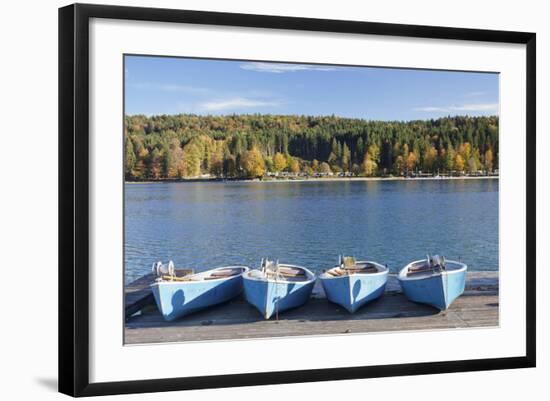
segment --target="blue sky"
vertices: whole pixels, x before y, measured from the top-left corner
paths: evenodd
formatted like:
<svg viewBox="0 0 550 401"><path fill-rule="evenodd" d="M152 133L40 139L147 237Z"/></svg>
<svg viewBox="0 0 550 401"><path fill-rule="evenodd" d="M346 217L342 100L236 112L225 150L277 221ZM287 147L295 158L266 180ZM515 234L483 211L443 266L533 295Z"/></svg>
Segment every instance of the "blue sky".
<svg viewBox="0 0 550 401"><path fill-rule="evenodd" d="M464 115L477 116L498 114L499 85L498 74L378 68L370 67L343 67L324 65L292 64L137 56L125 56L125 114L143 114L148 115L190 113L207 115L248 114L256 113L271 114L328 115L376 120L407 120L436 118L449 115Z"/></svg>

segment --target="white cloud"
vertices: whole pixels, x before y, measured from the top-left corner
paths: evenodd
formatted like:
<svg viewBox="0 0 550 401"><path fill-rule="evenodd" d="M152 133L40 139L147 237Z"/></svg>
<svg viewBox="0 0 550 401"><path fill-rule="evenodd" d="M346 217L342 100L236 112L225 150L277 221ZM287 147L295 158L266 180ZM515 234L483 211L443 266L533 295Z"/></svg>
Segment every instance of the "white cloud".
<svg viewBox="0 0 550 401"><path fill-rule="evenodd" d="M449 109L447 108L441 107L428 106L424 107L418 107L413 109L414 111L431 112L442 112L449 111Z"/></svg>
<svg viewBox="0 0 550 401"><path fill-rule="evenodd" d="M480 91L471 91L473 92L469 92L464 95L466 97L477 97L482 96L486 94L486 92Z"/></svg>
<svg viewBox="0 0 550 401"><path fill-rule="evenodd" d="M480 104L467 104L460 106L454 107L453 110L462 111L497 111L499 106L498 103L482 103Z"/></svg>
<svg viewBox="0 0 550 401"><path fill-rule="evenodd" d="M302 71L310 70L317 71L334 71L341 68L326 66L309 65L301 64L285 64L277 63L255 62L250 62L239 65L241 69L260 72L275 73L279 73Z"/></svg>
<svg viewBox="0 0 550 401"><path fill-rule="evenodd" d="M442 107L438 106L433 106L419 107L412 109L416 111L427 112L480 112L484 111L491 112L498 112L498 103L477 103L475 104L471 104L455 105Z"/></svg>
<svg viewBox="0 0 550 401"><path fill-rule="evenodd" d="M218 100L214 100L203 102L198 105L200 110L204 111L215 112L233 110L238 110L251 108L270 107L276 107L280 105L280 103L275 101L269 101L239 97L229 98L231 99Z"/></svg>

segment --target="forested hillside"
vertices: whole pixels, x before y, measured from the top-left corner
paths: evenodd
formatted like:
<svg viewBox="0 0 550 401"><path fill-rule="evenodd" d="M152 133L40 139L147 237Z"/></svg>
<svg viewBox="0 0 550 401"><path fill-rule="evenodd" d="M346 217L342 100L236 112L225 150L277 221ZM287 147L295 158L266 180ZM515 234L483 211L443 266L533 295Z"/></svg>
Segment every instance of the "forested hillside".
<svg viewBox="0 0 550 401"><path fill-rule="evenodd" d="M148 117L138 115L125 117L125 176L127 180L155 180L194 177L206 174L217 177L234 178L250 178L263 176L269 172L313 173L348 172L358 176L402 175L412 171L435 172L493 170L498 168L498 117L450 117L433 120L402 122L384 122L326 116L322 117L263 115L202 116L194 115L168 115Z"/></svg>

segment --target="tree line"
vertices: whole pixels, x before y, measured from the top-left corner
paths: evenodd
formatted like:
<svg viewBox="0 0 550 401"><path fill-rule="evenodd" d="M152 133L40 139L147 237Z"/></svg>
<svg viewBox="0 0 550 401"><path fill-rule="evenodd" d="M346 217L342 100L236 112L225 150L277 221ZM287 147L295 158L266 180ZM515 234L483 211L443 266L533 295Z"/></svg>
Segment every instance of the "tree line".
<svg viewBox="0 0 550 401"><path fill-rule="evenodd" d="M480 117L459 116L417 121L374 121L333 116L251 115L207 116L182 114L153 116L135 115L125 117L125 178L129 181L171 179L197 177L207 174L212 177L227 178L253 178L280 172L314 174L345 173L358 176L406 175L415 172L434 173L492 171L498 168L499 143L498 116Z"/></svg>

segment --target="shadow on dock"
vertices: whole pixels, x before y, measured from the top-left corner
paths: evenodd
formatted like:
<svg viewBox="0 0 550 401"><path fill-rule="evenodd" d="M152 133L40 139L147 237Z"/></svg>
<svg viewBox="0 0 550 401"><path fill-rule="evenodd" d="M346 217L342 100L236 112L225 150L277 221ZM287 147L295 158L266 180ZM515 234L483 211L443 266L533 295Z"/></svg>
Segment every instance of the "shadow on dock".
<svg viewBox="0 0 550 401"><path fill-rule="evenodd" d="M331 321L377 319L390 318L401 318L437 315L441 311L426 305L416 304L409 301L401 294L387 294L380 298L370 303L359 310L351 314L343 308L324 299L310 299L305 305L279 314L278 321L316 322ZM230 325L265 321L259 312L242 297L238 299L200 311L170 322L165 321L154 305L144 308L141 313L127 319L126 326L129 329L145 327L191 326L224 325ZM278 322L273 316L269 321Z"/></svg>
<svg viewBox="0 0 550 401"><path fill-rule="evenodd" d="M316 292L305 305L279 314L278 320L273 317L269 320L264 320L260 313L241 296L229 302L200 311L170 322L165 321L159 312L150 294L148 286L128 286L126 292L126 307L125 344L174 342L275 337L305 335L362 333L386 331L443 329L471 327L485 327L498 326L499 314L498 278L478 274L470 277L465 293L456 300L448 310L442 312L430 306L410 302L392 282L387 292L381 298L366 305L353 314L338 305L328 302L323 293ZM133 312L136 308L136 301L139 305L138 312ZM140 285L146 281L141 279Z"/></svg>

